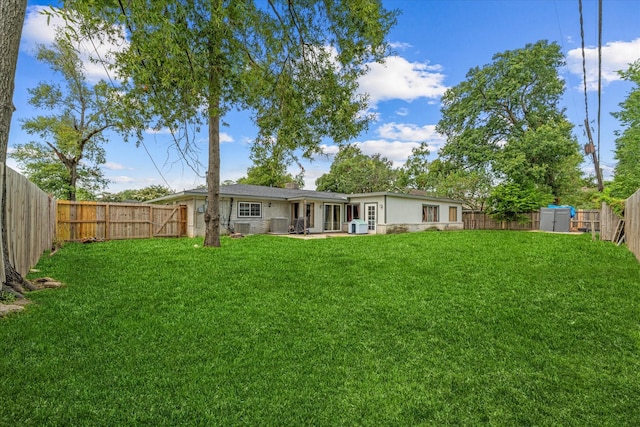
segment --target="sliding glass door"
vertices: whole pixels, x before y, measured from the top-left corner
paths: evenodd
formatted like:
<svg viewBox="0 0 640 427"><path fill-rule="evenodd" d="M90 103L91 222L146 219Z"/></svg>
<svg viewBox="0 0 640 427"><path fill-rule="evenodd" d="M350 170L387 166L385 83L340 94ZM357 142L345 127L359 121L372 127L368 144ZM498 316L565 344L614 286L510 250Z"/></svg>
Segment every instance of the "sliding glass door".
<svg viewBox="0 0 640 427"><path fill-rule="evenodd" d="M341 231L341 205L335 204L324 204L324 231Z"/></svg>

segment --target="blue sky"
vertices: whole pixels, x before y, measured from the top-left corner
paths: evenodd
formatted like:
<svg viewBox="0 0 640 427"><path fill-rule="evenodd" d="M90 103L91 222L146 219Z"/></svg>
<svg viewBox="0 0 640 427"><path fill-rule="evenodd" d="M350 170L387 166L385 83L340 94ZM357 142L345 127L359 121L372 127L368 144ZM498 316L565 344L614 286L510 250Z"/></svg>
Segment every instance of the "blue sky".
<svg viewBox="0 0 640 427"><path fill-rule="evenodd" d="M587 143L584 129L585 109L578 0L384 0L385 7L402 11L388 38L396 53L383 65L375 64L361 82L361 89L370 95L372 112L376 112L377 120L371 123L368 131L353 140L367 154L381 153L400 167L414 147L426 140L432 148L432 157L436 158L438 149L445 142L434 130L440 116L440 98L446 89L461 82L470 68L488 64L495 53L521 48L542 39L558 42L567 58L567 66L560 70L568 88L560 106L574 125L574 132L581 144ZM167 133L146 133L144 148L125 142L117 135L110 135L104 175L112 182L107 190L113 192L159 184L179 191L203 184L206 167L206 136L198 138L200 167L195 171L183 162L171 145L172 140ZM615 131L621 126L611 115L626 97L632 85L620 80L616 72L640 57L640 0L603 0L603 74L601 120L601 163L606 177L610 177L614 165ZM27 89L54 78L48 68L34 59L33 50L36 43L51 43L54 30L38 12L42 7L57 2L29 2L17 70L14 102L16 106L11 127L9 146L28 141L32 138L21 130L21 121L46 112L35 110L27 104ZM249 155L251 144L257 133L247 113L233 112L224 119L228 126L222 127L221 164L221 180L234 180L246 175L246 169L252 165ZM587 62L587 76L589 117L595 129L597 114L597 77L598 5L596 0L583 0L584 27ZM315 179L328 171L337 147L327 140L324 148L328 156L302 162L305 172L305 188L315 189ZM87 75L96 81L104 75L101 67L87 63ZM583 170L592 173L593 167L586 159ZM301 170L295 165L289 170L295 175ZM8 164L16 169L15 163L9 159Z"/></svg>

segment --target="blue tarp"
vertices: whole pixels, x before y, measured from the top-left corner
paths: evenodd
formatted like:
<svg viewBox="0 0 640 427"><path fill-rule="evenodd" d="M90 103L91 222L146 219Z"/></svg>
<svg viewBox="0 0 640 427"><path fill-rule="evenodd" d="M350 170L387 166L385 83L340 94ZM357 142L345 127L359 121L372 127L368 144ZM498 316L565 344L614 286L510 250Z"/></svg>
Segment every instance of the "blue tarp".
<svg viewBox="0 0 640 427"><path fill-rule="evenodd" d="M576 211L574 207L573 206L565 205L548 205L548 208L558 209L561 208L566 208L570 209L570 217L573 218L575 217L576 213Z"/></svg>

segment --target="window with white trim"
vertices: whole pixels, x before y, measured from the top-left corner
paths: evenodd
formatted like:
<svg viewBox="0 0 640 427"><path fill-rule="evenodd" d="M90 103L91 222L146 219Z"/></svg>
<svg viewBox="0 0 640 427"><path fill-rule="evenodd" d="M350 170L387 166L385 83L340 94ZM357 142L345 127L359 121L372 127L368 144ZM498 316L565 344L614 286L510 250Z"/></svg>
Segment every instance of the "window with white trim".
<svg viewBox="0 0 640 427"><path fill-rule="evenodd" d="M261 203L257 202L238 202L238 217L261 217Z"/></svg>
<svg viewBox="0 0 640 427"><path fill-rule="evenodd" d="M439 220L439 207L436 205L423 205L422 208L422 222L438 222Z"/></svg>

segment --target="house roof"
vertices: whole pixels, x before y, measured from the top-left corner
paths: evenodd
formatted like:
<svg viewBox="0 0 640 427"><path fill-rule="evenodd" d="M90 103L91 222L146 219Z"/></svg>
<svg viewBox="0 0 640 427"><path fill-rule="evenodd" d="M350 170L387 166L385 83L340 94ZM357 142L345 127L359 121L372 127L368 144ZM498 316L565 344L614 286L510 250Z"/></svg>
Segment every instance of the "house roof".
<svg viewBox="0 0 640 427"><path fill-rule="evenodd" d="M249 197L261 199L280 200L302 200L307 199L333 201L344 203L348 201L348 196L342 193L322 192L310 190L279 188L253 185L240 184L220 185L220 196L225 197ZM207 188L197 188L154 199L149 202L154 203L189 197L205 197L207 194Z"/></svg>
<svg viewBox="0 0 640 427"><path fill-rule="evenodd" d="M462 203L458 200L444 199L430 196L411 194L384 192L353 194L334 193L309 190L280 188L241 184L235 184L231 185L220 185L220 197L244 197L257 199L290 201L301 200L315 200L342 203L347 203L351 200L361 198L387 196L404 198L437 201L457 203ZM155 203L166 202L195 197L206 197L207 193L207 188L197 188L195 189L187 190L170 195L151 200L150 203Z"/></svg>
<svg viewBox="0 0 640 427"><path fill-rule="evenodd" d="M462 203L462 201L458 200L438 197L425 194L412 194L388 192L375 192L371 193L348 194L349 199L353 199L371 197L378 197L385 196L402 198L409 199L416 199L430 201L434 201L456 203Z"/></svg>

